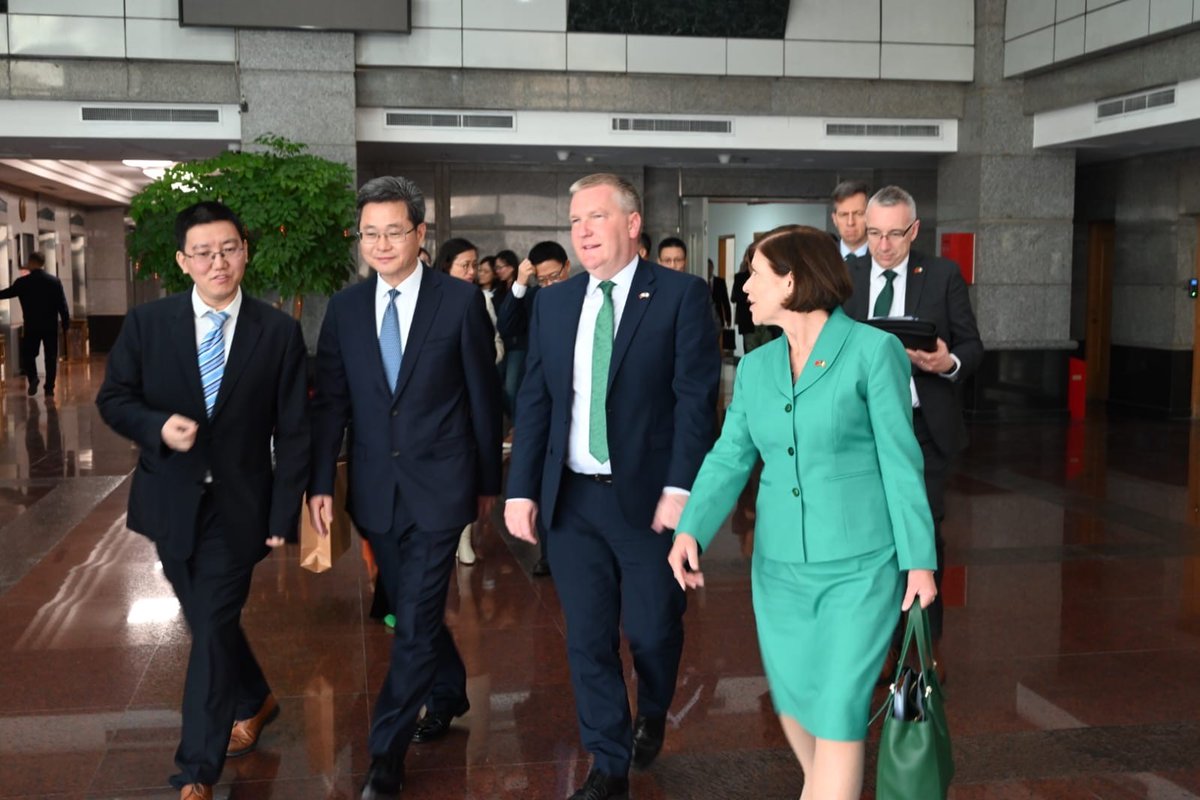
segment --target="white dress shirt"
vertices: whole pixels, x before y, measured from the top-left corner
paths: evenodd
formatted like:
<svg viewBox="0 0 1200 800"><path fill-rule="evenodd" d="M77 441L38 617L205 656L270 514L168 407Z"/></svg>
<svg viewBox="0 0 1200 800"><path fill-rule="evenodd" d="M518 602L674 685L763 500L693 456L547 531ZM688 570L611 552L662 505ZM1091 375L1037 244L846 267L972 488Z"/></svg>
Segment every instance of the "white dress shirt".
<svg viewBox="0 0 1200 800"><path fill-rule="evenodd" d="M395 287L399 292L395 299L401 338L402 354L407 348L407 342L423 275L427 268L418 262L417 268ZM375 313L377 338L380 334L389 299L388 294L392 287L380 277L376 280Z"/></svg>
<svg viewBox="0 0 1200 800"><path fill-rule="evenodd" d="M213 322L205 316L209 311L217 311L203 302L198 293L197 289L193 287L191 297L194 316L197 351L198 352L203 341L213 330ZM224 360L227 364L236 328L236 324L242 303L243 295L239 287L232 301L222 311L229 315L223 326Z"/></svg>
<svg viewBox="0 0 1200 800"><path fill-rule="evenodd" d="M856 257L866 255L868 252L868 246L865 241L856 249L852 251L848 248L844 241L839 239L839 251L844 260L848 254L852 254Z"/></svg>
<svg viewBox="0 0 1200 800"><path fill-rule="evenodd" d="M572 471L583 474L612 474L611 461L599 462L589 453L589 437L593 347L596 321L604 300L599 279L589 275L588 283L578 323L574 355L571 417L566 464ZM638 261L637 256L611 279L614 284L612 291L614 340L619 327Z"/></svg>

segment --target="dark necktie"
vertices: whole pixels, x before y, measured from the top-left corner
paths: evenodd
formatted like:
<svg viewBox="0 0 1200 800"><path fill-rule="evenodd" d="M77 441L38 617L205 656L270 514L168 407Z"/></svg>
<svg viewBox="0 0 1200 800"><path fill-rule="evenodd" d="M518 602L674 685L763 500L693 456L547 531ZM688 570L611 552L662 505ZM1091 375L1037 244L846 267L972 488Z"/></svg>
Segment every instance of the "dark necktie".
<svg viewBox="0 0 1200 800"><path fill-rule="evenodd" d="M894 288L893 283L896 277L894 270L886 269L882 273L886 280L886 284L879 294L875 303L873 311L873 318L890 317L894 296Z"/></svg>

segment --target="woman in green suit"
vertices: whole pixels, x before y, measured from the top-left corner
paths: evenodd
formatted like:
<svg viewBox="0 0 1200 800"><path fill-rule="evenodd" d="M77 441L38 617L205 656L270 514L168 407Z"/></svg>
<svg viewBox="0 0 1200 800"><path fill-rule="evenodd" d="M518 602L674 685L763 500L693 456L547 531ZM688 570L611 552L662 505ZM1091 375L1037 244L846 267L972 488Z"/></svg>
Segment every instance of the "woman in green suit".
<svg viewBox="0 0 1200 800"><path fill-rule="evenodd" d="M917 599L926 607L935 597L933 528L923 482L923 458L913 432L909 361L898 338L846 317L840 307L853 290L848 273L829 234L806 226L784 226L768 233L757 243L746 288L756 325L778 325L785 334L742 359L722 433L695 480L668 561L684 589L704 586L698 557L727 517L758 458L765 462L757 499L752 579L753 600L764 667L781 724L806 776L802 800L849 800L860 797L870 697L896 623L896 614Z"/></svg>

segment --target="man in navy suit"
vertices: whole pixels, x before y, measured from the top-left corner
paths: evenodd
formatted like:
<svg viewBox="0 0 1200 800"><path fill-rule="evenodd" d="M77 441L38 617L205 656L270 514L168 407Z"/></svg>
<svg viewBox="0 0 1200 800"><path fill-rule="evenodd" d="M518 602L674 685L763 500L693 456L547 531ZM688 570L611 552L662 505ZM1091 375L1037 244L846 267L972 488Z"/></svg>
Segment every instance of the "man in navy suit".
<svg viewBox="0 0 1200 800"><path fill-rule="evenodd" d="M376 275L331 297L318 341L309 509L315 527L324 534L331 515L335 465L348 424L352 431L349 454L349 511L356 526L370 541L396 620L390 668L375 706L369 740L371 763L362 798L394 797L404 786L404 757L410 741L429 741L446 733L453 718L467 713L466 670L444 621L446 597L461 528L490 512L501 483L501 402L491 322L478 288L420 264L417 255L426 233L424 196L414 182L398 177L380 177L365 184L358 193L359 229L362 256Z"/></svg>
<svg viewBox="0 0 1200 800"><path fill-rule="evenodd" d="M661 748L682 649L685 600L665 561L672 541L663 531L674 528L700 464L711 445L720 366L706 282L638 258L641 205L636 189L619 176L597 173L571 186L570 222L573 247L586 272L539 292L532 309L525 379L520 392L505 511L506 526L514 536L535 543L539 517L548 538L550 564L566 620L568 653L582 742L594 758L590 774L571 800L601 800L627 793L629 764L648 767ZM619 650L622 617L638 678L636 721L630 713Z"/></svg>

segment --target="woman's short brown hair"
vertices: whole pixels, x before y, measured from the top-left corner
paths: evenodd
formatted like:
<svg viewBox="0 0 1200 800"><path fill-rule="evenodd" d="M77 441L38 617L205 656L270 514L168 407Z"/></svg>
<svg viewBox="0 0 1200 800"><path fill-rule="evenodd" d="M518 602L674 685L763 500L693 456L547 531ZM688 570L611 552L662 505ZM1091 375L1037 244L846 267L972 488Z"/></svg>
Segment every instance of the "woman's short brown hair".
<svg viewBox="0 0 1200 800"><path fill-rule="evenodd" d="M852 293L853 286L848 269L833 239L827 232L805 225L783 225L765 234L755 243L755 248L767 261L776 274L782 276L791 275L794 283L792 294L784 304L785 309L800 312L808 312L820 309L830 312L848 300Z"/></svg>

